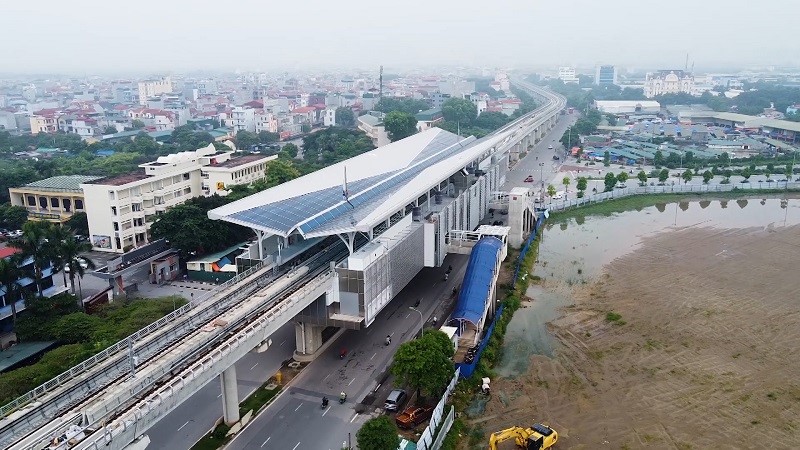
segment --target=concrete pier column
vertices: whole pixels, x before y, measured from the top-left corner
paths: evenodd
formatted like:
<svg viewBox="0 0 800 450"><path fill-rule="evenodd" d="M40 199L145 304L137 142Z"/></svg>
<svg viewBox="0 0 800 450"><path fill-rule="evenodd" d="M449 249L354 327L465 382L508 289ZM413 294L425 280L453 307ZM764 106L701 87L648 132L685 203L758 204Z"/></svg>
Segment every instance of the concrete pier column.
<svg viewBox="0 0 800 450"><path fill-rule="evenodd" d="M224 422L228 425L232 425L240 420L236 372L235 365L232 365L220 374L220 379L222 391L223 413Z"/></svg>
<svg viewBox="0 0 800 450"><path fill-rule="evenodd" d="M301 322L295 322L296 346L295 359L299 361L308 361L313 360L316 354L323 344L322 333L324 327Z"/></svg>

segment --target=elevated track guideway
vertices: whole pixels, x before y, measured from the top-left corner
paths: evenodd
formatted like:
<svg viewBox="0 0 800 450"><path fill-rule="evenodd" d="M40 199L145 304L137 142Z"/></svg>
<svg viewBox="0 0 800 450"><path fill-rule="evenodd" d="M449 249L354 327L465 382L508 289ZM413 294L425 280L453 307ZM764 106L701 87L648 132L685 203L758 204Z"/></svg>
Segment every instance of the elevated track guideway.
<svg viewBox="0 0 800 450"><path fill-rule="evenodd" d="M0 408L0 447L17 450L69 448L122 449L144 435L147 429L196 391L269 337L275 331L307 306L309 297L313 300L331 289L334 273L331 264L343 261L349 253L344 243L336 242L325 251L309 259L299 268L276 272L258 265L235 277L204 297L195 300L14 401ZM511 81L545 102L540 107L491 134L490 138L501 138L496 147L498 151L514 146L520 148L539 138L545 125L552 126L565 104L564 97L521 80ZM73 445L53 438L74 437Z"/></svg>

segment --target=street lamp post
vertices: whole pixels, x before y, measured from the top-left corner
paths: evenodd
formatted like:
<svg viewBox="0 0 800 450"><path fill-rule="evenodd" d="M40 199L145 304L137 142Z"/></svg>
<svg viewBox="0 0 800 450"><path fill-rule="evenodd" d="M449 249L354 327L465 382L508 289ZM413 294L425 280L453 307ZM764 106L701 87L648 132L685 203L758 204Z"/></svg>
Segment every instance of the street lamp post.
<svg viewBox="0 0 800 450"><path fill-rule="evenodd" d="M418 313L420 315L421 327L421 335L420 337L424 336L424 318L422 312L420 311L416 308L412 306L410 306L409 309L414 311Z"/></svg>

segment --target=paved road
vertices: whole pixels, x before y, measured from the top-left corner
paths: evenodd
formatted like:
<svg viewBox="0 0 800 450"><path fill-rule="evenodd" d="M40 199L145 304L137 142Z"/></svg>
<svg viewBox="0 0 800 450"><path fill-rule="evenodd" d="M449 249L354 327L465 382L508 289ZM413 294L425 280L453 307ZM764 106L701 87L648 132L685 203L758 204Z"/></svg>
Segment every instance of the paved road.
<svg viewBox="0 0 800 450"><path fill-rule="evenodd" d="M554 128L549 131L540 142L536 144L526 157L519 161L516 165L506 176L506 181L501 190L508 191L514 187L527 186L534 188L539 188L543 178L546 186L550 181L564 160L564 149L559 140L568 127L577 120L578 114L560 116ZM535 181L531 183L525 183L524 179L531 174ZM554 155L561 157L558 161L553 160ZM552 150L547 148L553 146Z"/></svg>
<svg viewBox="0 0 800 450"><path fill-rule="evenodd" d="M273 404L242 431L226 448L233 450L244 449L309 450L340 449L350 433L355 445L355 433L368 418L379 413L378 409L386 397L370 395L383 379L384 372L399 344L411 339L420 328L420 315L408 309L418 300L426 323L434 314L441 319L443 303L451 294L452 288L461 282L468 258L464 255L449 255L443 266L453 265L453 272L447 281L443 281L444 268L424 268L391 302L378 316L371 326L365 329L348 331L304 370L293 382L290 388L280 395ZM338 404L338 395L342 390L348 394L348 401L343 405ZM327 395L332 402L326 410L321 409L321 399ZM348 349L348 356L343 360L338 357L341 348ZM384 343L386 335L392 335L392 344L387 347ZM361 405L366 396L369 405Z"/></svg>
<svg viewBox="0 0 800 450"><path fill-rule="evenodd" d="M147 432L151 440L148 449L186 449L212 429L216 420L222 416L222 404L220 383L216 378L166 416ZM239 398L243 399L261 385L281 367L282 362L290 358L295 348L294 324L288 323L271 336L273 345L263 353L249 353L236 364Z"/></svg>

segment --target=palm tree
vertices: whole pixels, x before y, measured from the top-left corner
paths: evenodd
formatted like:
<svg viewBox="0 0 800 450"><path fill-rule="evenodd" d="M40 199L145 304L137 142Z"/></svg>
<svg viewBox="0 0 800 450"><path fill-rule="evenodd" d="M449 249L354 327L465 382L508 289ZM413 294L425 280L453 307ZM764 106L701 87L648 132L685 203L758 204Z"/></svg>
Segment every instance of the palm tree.
<svg viewBox="0 0 800 450"><path fill-rule="evenodd" d="M83 307L83 299L81 281L87 269L96 269L95 263L87 257L79 256L83 253L90 251L92 247L90 243L76 240L74 236L70 235L60 243L58 249L65 266L69 268L69 276L72 293L75 294L75 281L76 275L78 276L79 292L79 298L80 306Z"/></svg>
<svg viewBox="0 0 800 450"><path fill-rule="evenodd" d="M45 222L29 221L22 226L23 236L19 239L11 242L9 245L20 250L24 258L29 257L33 259L33 263L34 271L33 276L37 292L40 296L42 292L41 284L43 268L50 264L50 246L46 236L50 224Z"/></svg>
<svg viewBox="0 0 800 450"><path fill-rule="evenodd" d="M72 230L62 225L58 224L59 225L52 225L46 229L47 249L51 260L54 266L62 268L62 274L65 288L67 285L67 280L66 273L63 269L66 262L61 251L62 243L69 238L74 238L74 234Z"/></svg>
<svg viewBox="0 0 800 450"><path fill-rule="evenodd" d="M23 275L19 267L19 257L15 255L8 258L0 259L0 285L6 290L4 295L6 303L10 304L12 316L12 323L15 323L17 316L16 303L22 292L22 288L17 282Z"/></svg>

